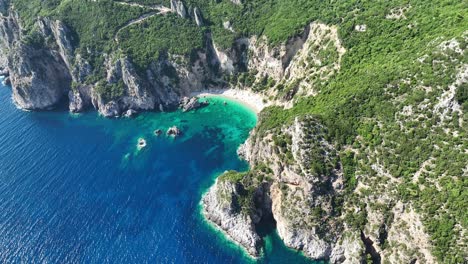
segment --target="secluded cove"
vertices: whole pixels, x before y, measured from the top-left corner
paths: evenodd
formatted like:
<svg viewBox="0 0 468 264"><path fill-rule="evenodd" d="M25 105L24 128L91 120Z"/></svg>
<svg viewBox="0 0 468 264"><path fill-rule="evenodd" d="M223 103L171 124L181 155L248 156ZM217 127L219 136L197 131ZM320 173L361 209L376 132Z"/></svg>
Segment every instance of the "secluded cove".
<svg viewBox="0 0 468 264"><path fill-rule="evenodd" d="M223 98L209 98L212 104L195 112L143 113L133 119L105 119L92 112L77 115L69 114L63 111L45 112L25 112L17 109L11 101L11 90L1 85L0 90L0 207L3 211L0 215L0 258L6 262L43 262L128 263L156 262L187 263L245 263L251 261L240 248L207 225L200 216L199 204L203 191L209 188L219 174L226 170L247 170L247 164L238 158L236 152L239 145L244 142L257 120L256 114L239 103ZM266 253L259 263L299 263L307 260L298 253L284 247L273 232L266 236ZM174 124L181 129L182 135L175 138L166 136L165 131ZM145 139L145 146L139 148L140 139ZM160 136L154 134L157 129L164 131Z"/></svg>

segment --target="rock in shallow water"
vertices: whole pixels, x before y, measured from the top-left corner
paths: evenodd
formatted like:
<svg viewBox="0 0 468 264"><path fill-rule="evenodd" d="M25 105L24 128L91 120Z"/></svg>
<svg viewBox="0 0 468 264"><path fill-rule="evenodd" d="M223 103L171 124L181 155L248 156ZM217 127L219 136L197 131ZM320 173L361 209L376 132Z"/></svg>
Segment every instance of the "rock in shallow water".
<svg viewBox="0 0 468 264"><path fill-rule="evenodd" d="M199 102L199 98L197 97L187 98L189 97L184 97L181 103L181 105L183 112L187 112L193 110L195 110L203 107L209 105L209 102L205 101L206 102Z"/></svg>
<svg viewBox="0 0 468 264"><path fill-rule="evenodd" d="M154 131L154 133L156 136L160 136L162 134L162 130L160 129L158 129Z"/></svg>
<svg viewBox="0 0 468 264"><path fill-rule="evenodd" d="M4 85L8 86L12 84L11 83L10 77L6 77L3 81L3 85Z"/></svg>
<svg viewBox="0 0 468 264"><path fill-rule="evenodd" d="M125 112L124 116L130 118L136 116L138 113L136 110L130 109Z"/></svg>
<svg viewBox="0 0 468 264"><path fill-rule="evenodd" d="M8 69L4 69L0 68L0 76L9 77L9 73Z"/></svg>
<svg viewBox="0 0 468 264"><path fill-rule="evenodd" d="M174 126L169 128L166 134L169 136L177 137L177 136L181 135L182 132L181 131L177 126Z"/></svg>

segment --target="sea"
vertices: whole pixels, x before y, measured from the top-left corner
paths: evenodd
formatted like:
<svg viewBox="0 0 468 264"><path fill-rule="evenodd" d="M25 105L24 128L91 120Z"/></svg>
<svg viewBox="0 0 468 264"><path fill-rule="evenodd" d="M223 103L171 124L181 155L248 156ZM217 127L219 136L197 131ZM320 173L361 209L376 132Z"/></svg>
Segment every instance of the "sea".
<svg viewBox="0 0 468 264"><path fill-rule="evenodd" d="M248 170L248 164L240 159L236 153L237 148L245 141L257 122L256 114L239 103L221 98L210 98L211 105L193 112L143 113L134 118L105 119L93 111L80 114L69 114L65 108L44 112L28 112L17 109L11 98L11 88L0 84L0 263L315 263L304 257L301 253L286 247L276 233L274 226L262 228L265 244L262 257L256 260L249 257L243 249L231 241L219 230L202 217L200 201L203 195L214 182L217 176L227 170ZM158 129L165 131L174 124L182 130L183 135L174 139L165 135L155 136L154 131ZM139 150L138 142L141 138L146 140L147 146Z"/></svg>

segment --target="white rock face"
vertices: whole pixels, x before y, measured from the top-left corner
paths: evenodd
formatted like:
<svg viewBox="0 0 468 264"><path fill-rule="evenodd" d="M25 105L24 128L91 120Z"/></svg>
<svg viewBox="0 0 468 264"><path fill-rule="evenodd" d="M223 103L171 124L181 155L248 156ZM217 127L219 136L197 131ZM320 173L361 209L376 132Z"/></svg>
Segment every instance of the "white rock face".
<svg viewBox="0 0 468 264"><path fill-rule="evenodd" d="M349 230L345 227L338 228L333 219L323 222L316 222L319 218L311 218L318 207L325 212L331 209L331 193L336 194L341 192L341 171L336 171L330 175L318 175L309 169L310 158L311 154L319 149L324 155L325 162L333 162L331 155L334 147L321 137L323 128L314 118L305 118L304 120L296 119L291 126L283 127L280 132L267 133L260 138L253 136L238 150L239 154L248 160L252 168L259 164L267 164L273 172L273 179L269 189L269 196L271 200L271 213L276 221L278 234L287 246L295 249L302 250L306 256L315 259L330 259L334 263L355 263L360 261L364 246L357 232ZM292 160L287 161L284 157L283 150L279 150L274 141L277 136L289 137L291 141L287 145L286 150L292 153ZM335 189L322 188L326 182Z"/></svg>
<svg viewBox="0 0 468 264"><path fill-rule="evenodd" d="M193 11L196 24L200 27L201 26L203 26L203 20L200 10L198 8L194 8L194 10Z"/></svg>
<svg viewBox="0 0 468 264"><path fill-rule="evenodd" d="M347 264L362 263L362 252L366 251L362 242L358 236L354 233L345 233L335 245L332 252L330 259L330 263L340 263Z"/></svg>
<svg viewBox="0 0 468 264"><path fill-rule="evenodd" d="M81 86L81 85L74 90L70 90L68 95L69 99L69 108L70 112L75 113L82 112L86 110L91 104L91 94L92 86L88 85Z"/></svg>
<svg viewBox="0 0 468 264"><path fill-rule="evenodd" d="M126 96L122 99L127 108L130 108L142 110L150 110L155 108L156 101L153 95L147 87L145 87L144 82L140 80L138 75L132 65L128 59L122 59L122 79L127 89Z"/></svg>
<svg viewBox="0 0 468 264"><path fill-rule="evenodd" d="M214 50L218 61L219 61L220 65L220 68L227 74L231 74L235 73L236 70L234 66L234 62L228 54L225 53L227 52L222 51L218 48L217 48L215 44L213 43Z"/></svg>
<svg viewBox="0 0 468 264"><path fill-rule="evenodd" d="M17 14L12 13L7 17L0 18L0 47L4 52L8 52L8 65L11 81L14 101L18 107L29 110L44 109L49 109L54 107L67 95L71 81L71 77L64 61L61 55L44 47L33 47L22 43L22 39L19 21ZM56 41L59 46L61 39L56 37ZM38 21L43 23L43 20Z"/></svg>
<svg viewBox="0 0 468 264"><path fill-rule="evenodd" d="M290 217L283 213L283 209L285 200L279 187L278 184L273 184L271 188L272 204L272 208L273 214L277 223L277 230L279 235L283 240L286 246L293 248L302 250L305 255L313 259L328 259L331 253L331 245L322 239L311 229L298 227L294 227L288 218Z"/></svg>
<svg viewBox="0 0 468 264"><path fill-rule="evenodd" d="M338 31L337 27L314 22L309 27L309 32L307 38L302 46L293 57L290 64L285 72L286 85L297 85L297 94L306 96L311 95L315 95L314 86L314 82L322 82L328 79L339 71L342 57L346 51L341 42L338 35ZM324 52L329 55L325 57L320 55Z"/></svg>
<svg viewBox="0 0 468 264"><path fill-rule="evenodd" d="M179 0L171 0L170 5L171 3L171 9L172 11L177 13L180 17L185 18L186 18L187 14L185 6L183 2Z"/></svg>
<svg viewBox="0 0 468 264"><path fill-rule="evenodd" d="M204 196L202 201L203 207L203 212L204 216L227 234L231 239L244 247L250 255L255 257L259 256L261 240L255 230L255 224L250 216L242 213L236 213L233 207L234 203L233 197L235 197L237 191L235 184L226 181L224 182L217 181L210 189L208 193Z"/></svg>
<svg viewBox="0 0 468 264"><path fill-rule="evenodd" d="M397 263L410 262L415 256L409 256L404 252L408 250L413 250L422 254L422 258L418 258L418 263L437 263L431 252L432 247L430 238L424 231L424 227L421 220L421 216L415 212L413 208L407 206L405 207L403 203L398 202L392 211L394 215L394 220L388 232L388 241L394 245L393 249L389 252L385 252L382 260L388 259L392 263ZM402 232L403 229L407 232Z"/></svg>
<svg viewBox="0 0 468 264"><path fill-rule="evenodd" d="M366 32L367 30L367 25L363 24L361 25L357 25L355 26L355 30L359 32Z"/></svg>

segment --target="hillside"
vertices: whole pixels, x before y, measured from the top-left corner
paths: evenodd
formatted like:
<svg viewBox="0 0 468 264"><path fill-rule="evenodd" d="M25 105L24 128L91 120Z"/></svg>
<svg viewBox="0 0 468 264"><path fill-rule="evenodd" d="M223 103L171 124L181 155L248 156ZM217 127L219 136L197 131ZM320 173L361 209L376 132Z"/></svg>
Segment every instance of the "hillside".
<svg viewBox="0 0 468 264"><path fill-rule="evenodd" d="M93 108L108 117L119 116L129 109L141 111L176 109L183 97L207 89L246 89L262 95L271 105L260 113L259 123L239 152L250 162L251 171L244 173L229 172L221 176L203 200L204 214L253 255L261 254L261 242L254 227L269 217L275 219L279 234L287 246L301 250L310 258L352 263L367 261L378 263L462 263L468 261L467 229L468 171L468 3L463 1L399 1L239 0L171 0L114 1L110 0L0 0L0 67L9 69L15 101L20 108L36 110L52 108L65 99L74 113Z"/></svg>

